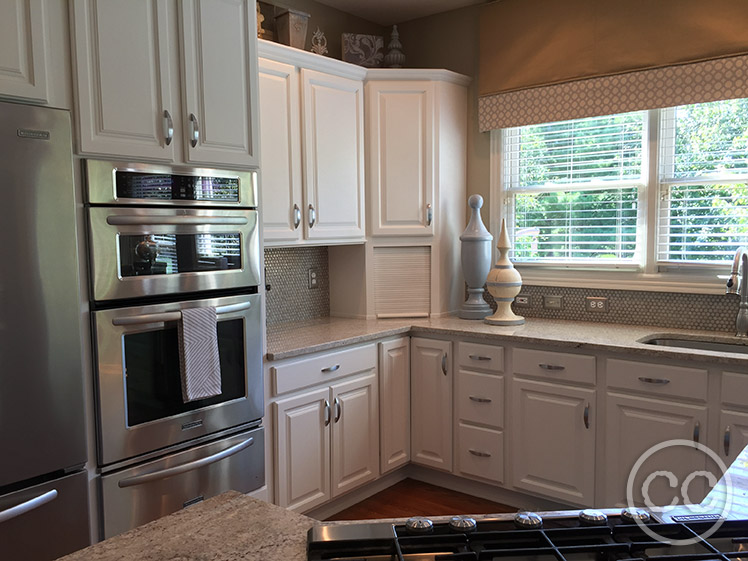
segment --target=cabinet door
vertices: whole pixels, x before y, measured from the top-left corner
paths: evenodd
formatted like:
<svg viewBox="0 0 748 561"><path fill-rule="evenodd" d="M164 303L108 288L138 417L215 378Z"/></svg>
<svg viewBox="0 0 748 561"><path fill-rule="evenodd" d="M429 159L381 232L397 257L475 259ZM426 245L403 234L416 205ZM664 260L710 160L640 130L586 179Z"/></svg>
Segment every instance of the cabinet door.
<svg viewBox="0 0 748 561"><path fill-rule="evenodd" d="M380 423L380 472L384 473L410 462L410 341L408 337L380 343L379 348Z"/></svg>
<svg viewBox="0 0 748 561"><path fill-rule="evenodd" d="M302 206L300 130L301 126L299 106L300 98L298 71L294 66L260 58L259 63L259 89L261 160L261 181L264 236L265 243L296 241L301 239Z"/></svg>
<svg viewBox="0 0 748 561"><path fill-rule="evenodd" d="M0 95L38 100L46 102L48 100L46 76L44 14L43 0L4 0L0 5L0 22L4 22L0 36Z"/></svg>
<svg viewBox="0 0 748 561"><path fill-rule="evenodd" d="M80 0L72 3L75 31L75 61L77 90L79 149L83 154L93 154L172 161L174 157L173 126L178 118L171 94L168 25L168 2L164 0Z"/></svg>
<svg viewBox="0 0 748 561"><path fill-rule="evenodd" d="M332 436L332 497L337 496L379 476L379 436L377 392L377 375L372 370L369 374L332 386L333 409Z"/></svg>
<svg viewBox="0 0 748 561"><path fill-rule="evenodd" d="M608 495L603 503L612 506L626 506L626 486L633 467L642 454L653 446L675 439L706 441L706 407L669 402L655 398L637 397L608 392L607 400L605 487ZM680 498L680 487L691 472L706 469L705 455L697 449L681 446L667 448L655 453L641 465L633 482L634 500L641 503L643 499L642 488L647 485L649 498L657 505L669 505L674 497L674 493ZM697 477L689 487L689 497L693 503L700 503L706 492L705 480ZM670 471L678 478L677 488L673 489L665 477L658 477L646 485L647 478L656 471Z"/></svg>
<svg viewBox="0 0 748 561"><path fill-rule="evenodd" d="M411 456L413 462L448 471L452 471L452 383L451 342L416 338L411 338L411 394L416 397L411 404Z"/></svg>
<svg viewBox="0 0 748 561"><path fill-rule="evenodd" d="M515 487L578 505L591 506L594 501L595 451L595 390L516 379L512 381L512 412L510 433L511 443L510 459L512 467L512 483Z"/></svg>
<svg viewBox="0 0 748 561"><path fill-rule="evenodd" d="M329 387L306 392L298 396L277 401L274 405L276 436L276 459L275 463L276 499L279 505L293 510L306 511L330 499L330 432L329 428L331 412L329 392Z"/></svg>
<svg viewBox="0 0 748 561"><path fill-rule="evenodd" d="M434 187L434 85L427 82L387 81L382 82L370 81L367 85L367 104L368 144L367 174L369 179L371 232L373 236L384 235L433 235Z"/></svg>
<svg viewBox="0 0 748 561"><path fill-rule="evenodd" d="M250 166L259 166L257 143L259 132L257 113L257 69L256 12L255 3L248 0L181 0L181 44L186 156L187 162L213 165Z"/></svg>
<svg viewBox="0 0 748 561"><path fill-rule="evenodd" d="M720 440L718 449L720 456L728 467L738 456L748 444L748 414L734 411L722 410L721 415L721 427Z"/></svg>
<svg viewBox="0 0 748 561"><path fill-rule="evenodd" d="M307 216L306 235L310 240L325 239L364 239L364 227L363 125L363 84L359 81L330 75L302 68L302 112L304 155L304 182L306 198L304 212Z"/></svg>

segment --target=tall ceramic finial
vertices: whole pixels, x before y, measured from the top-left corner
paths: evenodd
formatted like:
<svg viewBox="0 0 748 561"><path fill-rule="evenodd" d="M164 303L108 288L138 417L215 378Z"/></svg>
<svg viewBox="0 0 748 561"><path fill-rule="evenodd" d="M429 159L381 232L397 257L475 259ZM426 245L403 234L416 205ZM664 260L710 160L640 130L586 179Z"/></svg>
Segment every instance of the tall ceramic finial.
<svg viewBox="0 0 748 561"><path fill-rule="evenodd" d="M387 54L384 59L384 62L387 67L394 68L402 68L405 61L405 56L401 49L403 49L399 39L399 33L397 29L397 25L393 25L390 41L387 46L388 50Z"/></svg>
<svg viewBox="0 0 748 561"><path fill-rule="evenodd" d="M508 257L508 253L511 248L511 244L507 230L505 219L502 219L500 235L496 246L499 251L499 257L494 267L488 275L487 284L488 291L494 298L497 304L497 309L494 315L484 318L485 322L494 325L519 325L525 322L524 318L515 314L511 309L511 304L521 289L522 281L520 274L514 267Z"/></svg>
<svg viewBox="0 0 748 561"><path fill-rule="evenodd" d="M487 275L491 267L491 244L493 237L484 226L480 216L480 209L483 204L483 198L479 195L472 195L468 200L468 204L471 210L471 218L464 232L460 237L461 243L461 256L463 275L468 286L468 297L458 315L464 319L482 319L493 311L483 298L484 286Z"/></svg>

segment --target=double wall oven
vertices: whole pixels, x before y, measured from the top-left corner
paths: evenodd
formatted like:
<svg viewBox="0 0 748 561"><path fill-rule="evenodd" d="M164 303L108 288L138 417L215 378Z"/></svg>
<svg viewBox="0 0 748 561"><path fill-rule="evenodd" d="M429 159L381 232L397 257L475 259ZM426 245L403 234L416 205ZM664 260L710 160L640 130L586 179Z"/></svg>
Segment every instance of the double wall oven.
<svg viewBox="0 0 748 561"><path fill-rule="evenodd" d="M263 396L261 342L260 250L258 226L256 173L87 160L85 164L91 281L90 285L96 376L98 428L98 458L101 474L102 534L106 538L228 489L248 492L264 484ZM215 309L215 334L219 357L220 394L187 402L183 399L179 328L183 310L207 307Z"/></svg>

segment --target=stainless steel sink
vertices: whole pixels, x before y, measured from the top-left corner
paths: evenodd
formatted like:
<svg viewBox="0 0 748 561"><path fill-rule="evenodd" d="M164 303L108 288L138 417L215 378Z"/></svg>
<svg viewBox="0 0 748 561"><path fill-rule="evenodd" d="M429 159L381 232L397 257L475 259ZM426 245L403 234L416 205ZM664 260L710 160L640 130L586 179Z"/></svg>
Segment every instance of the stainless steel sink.
<svg viewBox="0 0 748 561"><path fill-rule="evenodd" d="M734 353L748 354L748 339L744 341L736 341L732 342L726 341L705 340L682 338L674 336L654 336L656 337L642 339L642 343L651 345L675 347L710 351Z"/></svg>

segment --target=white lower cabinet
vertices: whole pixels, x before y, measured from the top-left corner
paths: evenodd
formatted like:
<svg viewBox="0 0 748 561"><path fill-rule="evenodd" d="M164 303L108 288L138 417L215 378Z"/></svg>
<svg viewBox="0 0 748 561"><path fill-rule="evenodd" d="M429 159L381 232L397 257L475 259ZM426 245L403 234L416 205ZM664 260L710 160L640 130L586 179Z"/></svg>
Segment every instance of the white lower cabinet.
<svg viewBox="0 0 748 561"><path fill-rule="evenodd" d="M495 483L502 483L504 479L504 468L503 464L504 458L504 436L503 431L471 425L467 423L459 422L456 436L458 444L457 451L458 474L470 477L474 477L491 481Z"/></svg>
<svg viewBox="0 0 748 561"><path fill-rule="evenodd" d="M557 499L566 503L587 506L594 505L595 459L595 390L550 383L526 380L515 378L512 382L512 424L510 428L511 449L510 458L512 475L511 483L515 488Z"/></svg>
<svg viewBox="0 0 748 561"><path fill-rule="evenodd" d="M748 444L748 413L726 410L722 409L720 417L721 421L720 425L722 431L720 435L720 442L718 448L718 452L728 468L732 463Z"/></svg>
<svg viewBox="0 0 748 561"><path fill-rule="evenodd" d="M379 343L379 377L380 415L380 469L383 474L408 463L410 459L410 339L406 337L395 340Z"/></svg>

